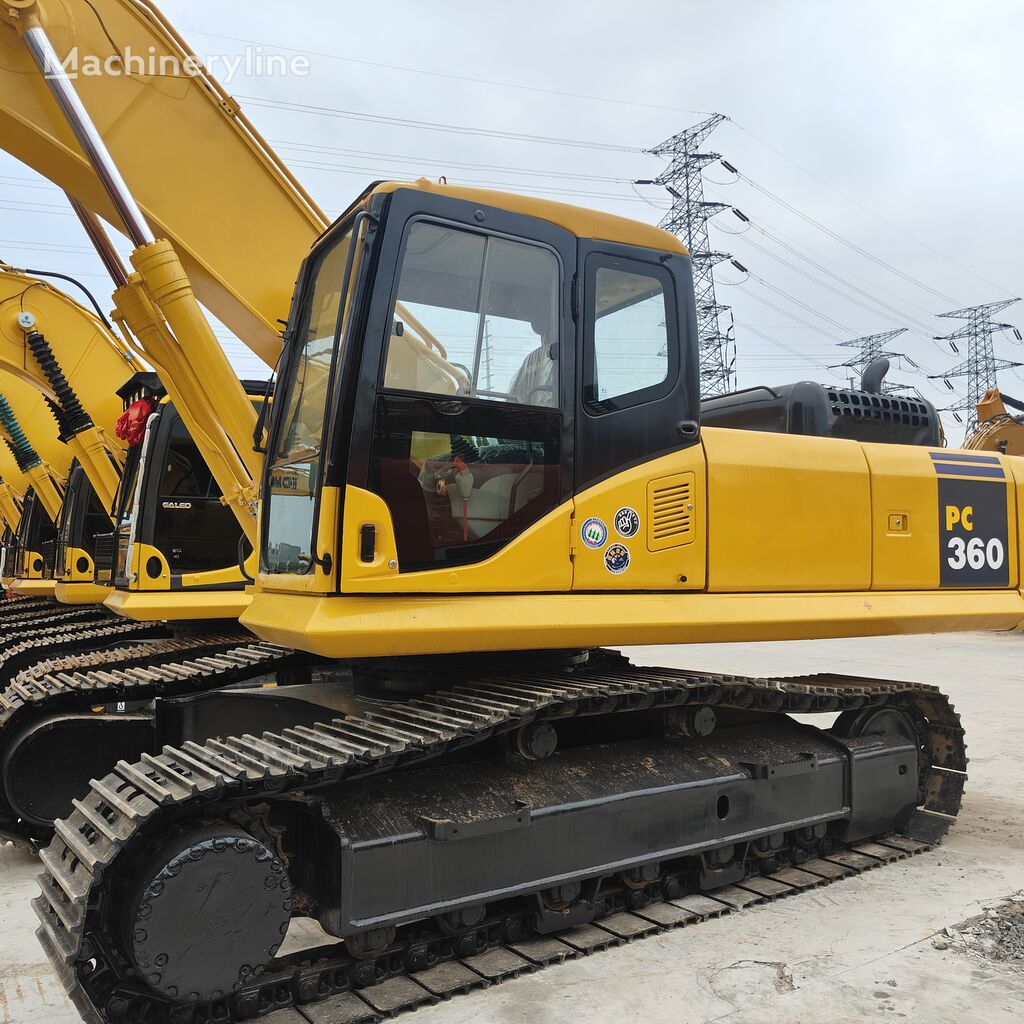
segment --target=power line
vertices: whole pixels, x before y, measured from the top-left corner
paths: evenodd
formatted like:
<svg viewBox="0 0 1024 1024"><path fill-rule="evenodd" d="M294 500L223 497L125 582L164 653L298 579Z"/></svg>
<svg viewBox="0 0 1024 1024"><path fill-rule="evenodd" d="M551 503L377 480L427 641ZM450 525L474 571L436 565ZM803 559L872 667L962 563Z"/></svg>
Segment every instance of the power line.
<svg viewBox="0 0 1024 1024"><path fill-rule="evenodd" d="M809 177L823 185L860 210L911 240L932 254L936 255L981 281L1009 295L1008 289L980 275L944 252L933 247L908 231L877 213L790 157L780 150L731 118L731 123L739 130L774 153Z"/></svg>
<svg viewBox="0 0 1024 1024"><path fill-rule="evenodd" d="M876 316L887 316L880 310L884 307L889 310L889 314L900 315L898 311L881 303L870 304L844 292L840 289L818 278L760 245L749 238L746 243L765 255L820 287L833 293L846 301L856 305ZM861 291L847 284L846 287L856 291ZM869 293L863 293L870 298ZM922 330L928 329L922 325Z"/></svg>
<svg viewBox="0 0 1024 1024"><path fill-rule="evenodd" d="M471 127L365 113L324 106L240 95L235 98L260 107L289 110L321 116L448 133L521 142L579 148L601 151L639 154L644 152L641 148L589 141Z"/></svg>
<svg viewBox="0 0 1024 1024"><path fill-rule="evenodd" d="M723 161L723 165L735 173L746 184L834 240L846 246L859 255L897 275L909 283L945 301L955 301L954 299L892 265L810 216L736 169L733 165Z"/></svg>
<svg viewBox="0 0 1024 1024"><path fill-rule="evenodd" d="M748 274L752 280L774 292L789 301L841 331L850 333L851 329L840 322L825 314L760 277L747 270Z"/></svg>
<svg viewBox="0 0 1024 1024"><path fill-rule="evenodd" d="M456 175L443 175L449 182L482 187L513 189L519 192L537 193L542 195L577 196L592 199L604 199L632 203L643 202L643 199L634 196L569 188L563 186L552 188L536 185L529 185L519 182L505 182L486 179L463 178ZM374 176L397 180L407 180L411 175L406 171L398 171L394 172L377 167L350 167L312 163L301 161L292 161L289 166L293 168L320 170L327 170L337 173L361 177Z"/></svg>
<svg viewBox="0 0 1024 1024"><path fill-rule="evenodd" d="M774 303L770 300L749 290L749 283L745 281L737 283L739 287L759 303L794 320L803 326L816 331L822 336L836 344L840 343L839 339L823 330L820 326L812 324L793 313Z"/></svg>
<svg viewBox="0 0 1024 1024"><path fill-rule="evenodd" d="M923 334L930 337L932 328L898 308L885 302L872 293L860 288L777 238L740 211L734 210L735 214L748 222L751 228L792 255L813 267L819 272L835 280L845 288L868 300L870 306L816 278L749 239L748 243L794 271L814 281L822 287L834 291L848 301L859 305L879 315L879 310L912 324Z"/></svg>
<svg viewBox="0 0 1024 1024"><path fill-rule="evenodd" d="M790 353L803 363L810 363L821 369L830 370L829 366L809 353L802 352L766 334L756 327L741 321L736 321L737 325L743 330L752 333L771 344ZM744 360L751 358L745 354Z"/></svg>
<svg viewBox="0 0 1024 1024"><path fill-rule="evenodd" d="M220 39L308 56L313 56L385 70L414 74L459 82L465 82L534 93L599 102L603 104L611 103L641 108L705 116L711 112L604 96L566 91L503 81L442 72L402 65L396 65L370 61L334 53L291 47L278 43L272 43L201 31L187 30L185 34Z"/></svg>
<svg viewBox="0 0 1024 1024"><path fill-rule="evenodd" d="M931 310L915 302L904 295L898 294L829 257L760 217L755 222L751 222L751 228L774 242L782 248L828 275L843 281L848 277L856 279L872 289L871 293L860 292L872 296L875 292L879 292L930 317L934 315ZM820 261L841 269L846 277L839 277L822 265ZM899 314L903 320L912 319L904 312ZM929 336L932 328L925 328Z"/></svg>
<svg viewBox="0 0 1024 1024"><path fill-rule="evenodd" d="M622 184L631 184L632 178L605 175L597 175L532 168L522 168L506 164L491 164L450 160L445 157L429 157L360 150L350 150L311 144L278 140L271 140L271 144L280 149L292 149L303 152L361 158L382 158L400 163L427 164L465 169L528 175L554 179L559 178Z"/></svg>

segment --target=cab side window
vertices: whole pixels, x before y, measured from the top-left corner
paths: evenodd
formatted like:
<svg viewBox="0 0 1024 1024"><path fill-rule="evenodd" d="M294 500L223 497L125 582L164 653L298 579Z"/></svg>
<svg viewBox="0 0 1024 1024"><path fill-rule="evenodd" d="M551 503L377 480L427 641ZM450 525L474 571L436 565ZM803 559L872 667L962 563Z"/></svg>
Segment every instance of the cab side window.
<svg viewBox="0 0 1024 1024"><path fill-rule="evenodd" d="M590 277L588 290L587 343L584 355L584 403L590 412L600 414L655 400L671 389L677 370L677 350L670 337L667 291L669 284L667 272L657 266L627 259L592 258L588 266Z"/></svg>

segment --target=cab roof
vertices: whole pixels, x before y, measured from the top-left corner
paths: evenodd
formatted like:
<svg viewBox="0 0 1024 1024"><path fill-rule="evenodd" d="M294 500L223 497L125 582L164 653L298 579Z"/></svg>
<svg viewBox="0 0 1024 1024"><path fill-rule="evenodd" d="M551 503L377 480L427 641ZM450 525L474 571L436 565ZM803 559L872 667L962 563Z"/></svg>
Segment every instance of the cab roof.
<svg viewBox="0 0 1024 1024"><path fill-rule="evenodd" d="M435 182L422 177L412 182L379 182L368 191L370 195L391 193L403 189L410 189L486 205L544 220L568 231L577 237L607 241L686 255L686 249L676 236L656 226L611 214L550 200L508 192Z"/></svg>

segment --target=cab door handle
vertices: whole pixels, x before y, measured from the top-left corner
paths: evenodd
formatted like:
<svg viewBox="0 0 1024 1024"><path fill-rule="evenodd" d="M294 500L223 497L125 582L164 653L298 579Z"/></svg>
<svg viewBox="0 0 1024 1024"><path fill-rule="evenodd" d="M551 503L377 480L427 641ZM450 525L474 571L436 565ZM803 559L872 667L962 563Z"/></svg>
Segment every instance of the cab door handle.
<svg viewBox="0 0 1024 1024"><path fill-rule="evenodd" d="M360 561L364 563L371 563L375 560L376 538L376 527L372 524L363 524L360 528Z"/></svg>

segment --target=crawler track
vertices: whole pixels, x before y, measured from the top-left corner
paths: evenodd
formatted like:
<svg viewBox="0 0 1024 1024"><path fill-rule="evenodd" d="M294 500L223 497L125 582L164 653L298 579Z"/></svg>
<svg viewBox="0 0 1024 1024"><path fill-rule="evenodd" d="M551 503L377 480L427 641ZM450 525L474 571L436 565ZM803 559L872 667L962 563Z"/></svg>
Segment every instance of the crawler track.
<svg viewBox="0 0 1024 1024"><path fill-rule="evenodd" d="M19 608L7 615L0 616L0 643L3 647L31 637L36 631L64 629L72 629L82 625L114 620L114 616L103 605L70 606L49 602L46 606L29 608L23 611Z"/></svg>
<svg viewBox="0 0 1024 1024"><path fill-rule="evenodd" d="M43 854L42 894L33 903L41 923L37 935L84 1020L147 1024L207 1024L248 1019L291 1007L288 1020L338 1023L370 1020L651 933L792 894L928 849L941 839L960 808L967 761L959 720L946 698L933 687L831 676L756 679L633 667L624 662L600 661L594 666L570 672L491 678L318 726L169 748L132 766L122 762L80 801ZM676 706L689 703L773 713L829 713L885 706L909 709L921 724L920 804L904 833L844 850L824 841L815 848L792 849L787 864L768 862L741 882L705 895L679 891L679 877L654 879L640 888L613 884L604 889L596 920L551 937L531 936L529 912L499 903L478 926L457 934L403 929L393 945L377 957L355 959L341 942L285 957L255 968L230 996L210 1004L171 1003L153 993L119 952L120 923L113 909L119 882L136 857L168 827L193 815L223 816L265 801L425 761L537 720Z"/></svg>
<svg viewBox="0 0 1024 1024"><path fill-rule="evenodd" d="M137 642L96 651L60 653L37 662L19 672L0 696L0 758L2 762L4 737L39 716L118 702L135 702L217 688L291 665L299 656L289 649L257 641L248 632L200 634L138 642L147 635L166 631L166 625L115 621L92 630L81 629L68 637L80 647L94 645L104 639L114 643L123 638ZM33 845L48 840L50 835L19 821L7 804L0 789L0 838ZM52 638L48 650L56 645Z"/></svg>
<svg viewBox="0 0 1024 1024"><path fill-rule="evenodd" d="M15 636L0 636L0 685L12 680L37 664L42 656L48 655L47 664L54 656L78 654L109 643L166 636L168 632L167 623L139 622L123 619L109 614L91 619L72 621L60 621L43 625L36 625Z"/></svg>

